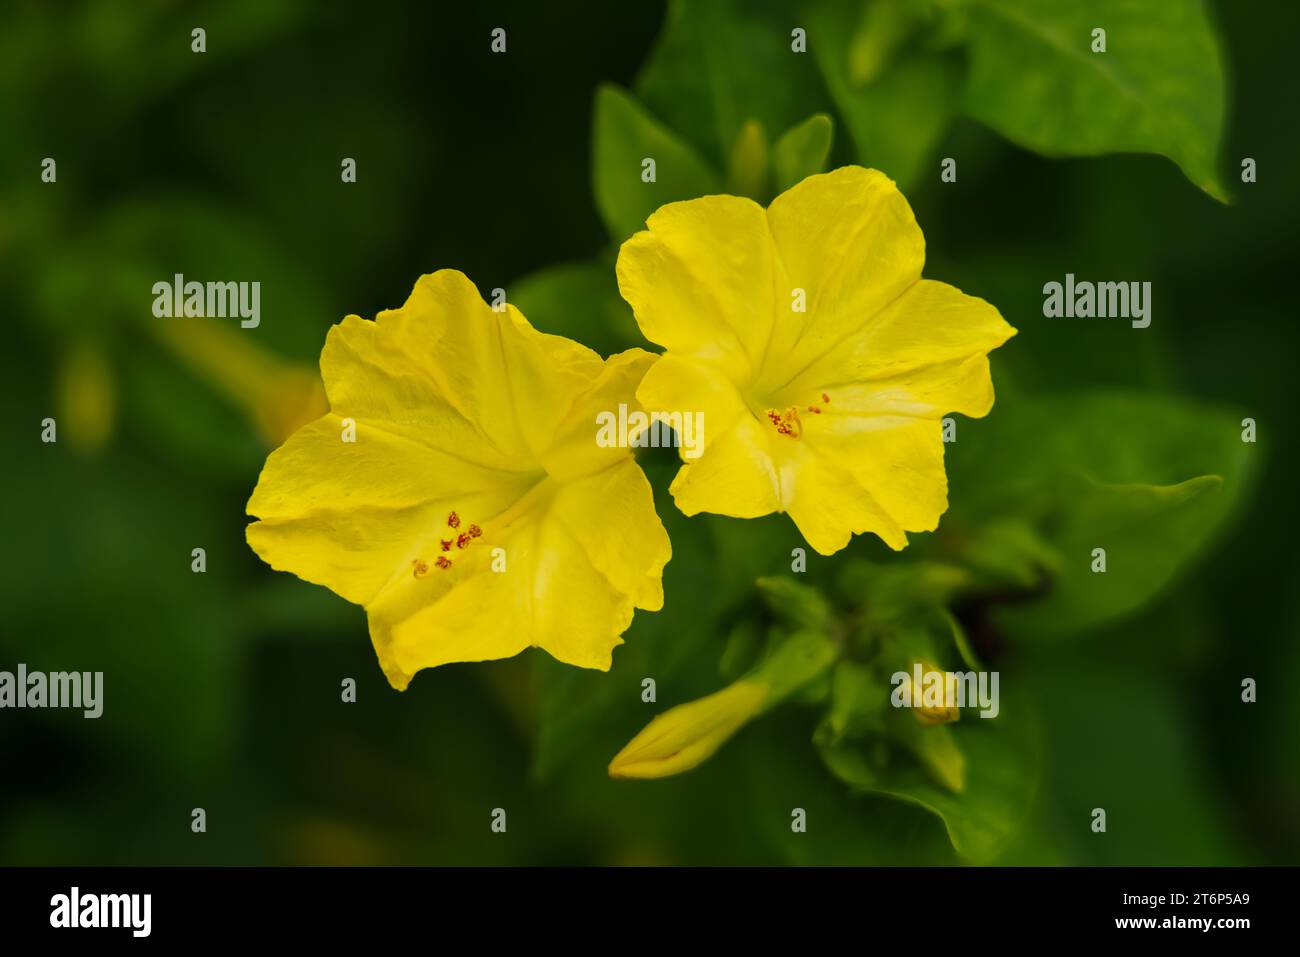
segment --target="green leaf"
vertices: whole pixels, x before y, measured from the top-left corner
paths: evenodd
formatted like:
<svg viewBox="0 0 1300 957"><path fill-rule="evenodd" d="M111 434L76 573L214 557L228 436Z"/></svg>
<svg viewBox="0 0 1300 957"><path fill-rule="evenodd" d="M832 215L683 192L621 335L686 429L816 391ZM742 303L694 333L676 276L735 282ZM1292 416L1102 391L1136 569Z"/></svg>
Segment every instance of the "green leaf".
<svg viewBox="0 0 1300 957"><path fill-rule="evenodd" d="M862 86L877 78L885 69L907 39L913 27L913 16L907 0L875 0L860 6L860 26L849 38L847 64L850 79L855 86ZM845 10L852 10L853 4L840 3Z"/></svg>
<svg viewBox="0 0 1300 957"><path fill-rule="evenodd" d="M1014 516L985 525L978 536L966 546L963 555L965 562L987 586L1003 585L1027 591L1033 590L1041 581L1045 572L1054 574L1060 571L1061 558L1039 534L1030 522L1020 517Z"/></svg>
<svg viewBox="0 0 1300 957"><path fill-rule="evenodd" d="M887 684L877 670L855 661L846 660L839 663L833 673L830 705L820 732L829 742L837 744L843 740L860 737L870 731L883 730L883 720L888 704Z"/></svg>
<svg viewBox="0 0 1300 957"><path fill-rule="evenodd" d="M613 238L620 242L643 227L648 216L664 204L719 192L718 177L686 142L658 121L629 94L613 85L603 85L597 92L593 125L593 187L598 209ZM654 182L648 182L642 178L646 159L654 162Z"/></svg>
<svg viewBox="0 0 1300 957"><path fill-rule="evenodd" d="M1224 77L1220 46L1201 0L1163 0L1153 3L1133 3L1126 0L1096 0L1087 4L1044 0L976 0L970 28L971 71L966 91L966 109L972 116L1019 144L1049 156L1093 156L1121 152L1157 153L1173 160L1194 184L1222 202L1228 198L1215 169L1224 119ZM1106 52L1092 52L1094 28L1106 30Z"/></svg>
<svg viewBox="0 0 1300 957"><path fill-rule="evenodd" d="M869 8L831 0L815 0L808 8L810 47L830 94L846 124L860 163L880 169L907 189L917 181L952 118L959 85L959 70L957 60L949 53L910 47L897 51L890 49L888 66L881 62L885 52L871 45L872 28Z"/></svg>
<svg viewBox="0 0 1300 957"><path fill-rule="evenodd" d="M722 168L747 121L756 120L768 131L784 130L827 104L810 55L792 51L791 31L802 24L784 0L708 0L704 2L671 1L668 7L664 28L636 83L636 92L649 109L698 148L718 168Z"/></svg>
<svg viewBox="0 0 1300 957"><path fill-rule="evenodd" d="M768 693L764 703L765 711L823 675L834 662L839 652L838 645L822 633L814 630L795 632L786 637L753 669L741 680L754 680L767 686Z"/></svg>
<svg viewBox="0 0 1300 957"><path fill-rule="evenodd" d="M858 742L834 736L828 717L813 738L828 769L859 792L879 794L917 805L940 817L956 852L973 863L989 863L1005 850L1017 834L1034 795L1037 764L1035 743L1019 722L1006 718L964 720L957 724L923 728L911 714L891 710L885 715L894 744L891 748L880 735L869 735ZM884 699L889 686L878 682L869 692Z"/></svg>
<svg viewBox="0 0 1300 957"><path fill-rule="evenodd" d="M772 173L776 192L783 192L807 177L825 170L833 139L833 122L828 115L819 113L812 116L788 130L778 138L771 151Z"/></svg>
<svg viewBox="0 0 1300 957"><path fill-rule="evenodd" d="M831 611L829 604L817 589L797 582L787 577L758 578L756 585L765 602L781 624L789 628L814 630L823 633L830 627Z"/></svg>
<svg viewBox="0 0 1300 957"><path fill-rule="evenodd" d="M861 608L865 616L874 623L892 623L917 613L939 608L946 604L971 581L970 572L956 565L929 561L900 562L886 565L858 559L847 561L839 572L836 584L837 594L855 607Z"/></svg>
<svg viewBox="0 0 1300 957"><path fill-rule="evenodd" d="M762 655L764 644L764 634L758 623L751 618L743 618L733 626L728 636L719 666L719 672L725 679L734 680L753 667Z"/></svg>
<svg viewBox="0 0 1300 957"><path fill-rule="evenodd" d="M1241 442L1241 416L1221 408L1172 397L1120 392L1099 392L1077 397L1000 402L988 420L950 448L949 469L955 500L942 532L950 541L978 542L984 527L996 528L1011 520L1028 524L1054 559L1042 563L1048 586L1042 597L1002 609L999 621L1014 633L1035 638L1075 633L1134 612L1155 598L1196 557L1204 553L1229 520L1251 485L1258 446ZM1093 549L1106 549L1106 572L1092 572Z"/></svg>
<svg viewBox="0 0 1300 957"><path fill-rule="evenodd" d="M935 784L944 790L953 794L960 794L965 791L967 767L965 756L958 746L953 731L954 725L945 724L926 727L913 720L896 721L897 736L920 763Z"/></svg>

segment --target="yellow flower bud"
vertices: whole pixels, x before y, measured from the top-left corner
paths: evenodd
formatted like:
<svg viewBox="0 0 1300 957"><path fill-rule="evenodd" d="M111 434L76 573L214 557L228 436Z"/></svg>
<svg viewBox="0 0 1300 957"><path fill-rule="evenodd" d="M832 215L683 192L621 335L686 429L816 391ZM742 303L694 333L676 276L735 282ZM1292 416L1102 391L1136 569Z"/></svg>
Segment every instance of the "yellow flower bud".
<svg viewBox="0 0 1300 957"><path fill-rule="evenodd" d="M801 631L788 636L751 672L720 692L674 708L652 720L609 764L609 775L621 778L650 778L667 776L690 770L708 758L745 723L823 676L839 656L839 645L818 631Z"/></svg>
<svg viewBox="0 0 1300 957"><path fill-rule="evenodd" d="M946 672L926 662L916 662L913 667L913 672L905 679L910 686L910 699L913 703L912 711L918 723L927 727L954 722L960 720L960 711L947 695L946 682ZM926 687L930 689L929 697L931 701L927 703ZM938 701L933 700L936 696L936 690Z"/></svg>
<svg viewBox="0 0 1300 957"><path fill-rule="evenodd" d="M769 690L765 684L752 680L741 680L719 692L673 708L654 719L615 756L608 769L611 778L652 778L669 776L692 769L707 759L744 724L760 712Z"/></svg>

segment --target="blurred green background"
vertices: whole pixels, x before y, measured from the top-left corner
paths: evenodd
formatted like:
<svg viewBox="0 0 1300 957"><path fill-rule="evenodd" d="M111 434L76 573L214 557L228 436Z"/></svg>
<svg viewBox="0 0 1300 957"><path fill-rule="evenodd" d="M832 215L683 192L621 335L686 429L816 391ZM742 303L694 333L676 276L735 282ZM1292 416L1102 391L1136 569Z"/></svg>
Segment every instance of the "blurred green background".
<svg viewBox="0 0 1300 957"><path fill-rule="evenodd" d="M0 669L104 671L105 715L92 722L71 711L0 711L0 863L7 864L919 864L960 862L943 824L995 834L979 860L1040 864L1244 864L1300 861L1300 728L1289 696L1300 686L1293 443L1285 432L1293 357L1300 83L1290 51L1300 18L1290 3L1210 3L1210 32L1185 39L1179 13L1201 5L1151 1L1153 25L1117 14L1108 39L1119 64L1161 92L1147 125L1116 118L1109 141L1055 129L1037 94L1101 117L1096 90L1053 87L1048 64L1014 46L1029 39L1089 43L1030 1L875 2L626 4L327 4L269 2L5 3L0 41L0 270L10 337L3 351L5 519ZM832 560L811 555L806 580L854 604L840 572L897 565L950 559L984 576L952 609L979 657L1002 675L1004 718L1028 744L984 763L972 742L972 790L942 816L833 775L813 741L824 706L793 703L760 719L697 770L659 782L611 781L605 764L656 713L724 686L718 662L739 628L765 620L754 579L786 573L799 537L789 520L683 519L666 494L672 456L644 458L674 549L662 613L639 612L609 675L562 669L536 650L512 660L424 671L404 694L389 689L374 659L362 609L260 563L243 542L244 506L267 451L312 407L316 357L333 322L399 305L422 272L461 268L486 292L498 286L538 325L609 352L638 342L613 286L612 255L645 198L635 161L647 142L660 158L659 202L711 189L745 190L765 202L782 184L781 160L878 165L902 184L928 240L927 274L994 302L1021 334L995 355L998 402L987 421L961 423L949 454L952 512L901 557L865 539ZM262 282L262 325L153 318L150 286L174 275ZM1082 279L1152 281L1153 324L1042 318L1042 285L1070 272ZM1224 476L1203 500L1164 506L1107 499L1115 485L1172 485L1207 473ZM819 112L831 118L831 151L775 147L781 133ZM1087 574L1087 543L1103 528L1114 543L1105 594ZM790 51L790 29L807 27L809 54ZM1241 157L1258 160L1258 183L1240 183ZM1259 442L1240 443L1242 417L1257 419ZM44 417L58 418L59 442L39 441ZM1259 703L1241 703L1242 678L1258 680ZM957 159L957 182L940 182L940 158ZM357 183L340 183L342 158L357 159ZM490 30L507 29L507 53L490 52ZM357 680L358 703L340 702L340 681ZM57 159L57 183L41 183L42 158ZM207 573L191 573L192 548L207 549ZM794 807L808 811L808 833L791 833ZM488 828L495 807L508 811L507 834ZM1107 808L1107 833L1090 831L1094 807ZM641 702L645 676L657 679L658 703ZM207 53L191 52L192 28L207 30ZM207 810L207 833L190 832L194 807ZM1201 69L1216 45L1224 68ZM1124 7L1109 0L1082 20Z"/></svg>

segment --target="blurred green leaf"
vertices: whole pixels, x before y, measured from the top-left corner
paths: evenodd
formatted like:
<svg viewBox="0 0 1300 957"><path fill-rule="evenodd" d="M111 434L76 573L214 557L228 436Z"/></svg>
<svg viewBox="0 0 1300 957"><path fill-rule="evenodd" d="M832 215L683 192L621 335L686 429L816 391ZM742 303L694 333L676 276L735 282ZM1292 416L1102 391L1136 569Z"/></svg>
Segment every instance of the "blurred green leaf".
<svg viewBox="0 0 1300 957"><path fill-rule="evenodd" d="M833 709L813 737L823 760L832 773L858 791L881 794L922 806L942 819L956 852L974 863L989 863L1005 850L1015 836L1035 793L1036 758L1034 741L1023 727L1025 716L965 720L953 725L921 727L910 713L882 707L895 746L887 746L881 736L869 734L858 740L838 732ZM861 682L856 692L886 701L889 690L887 681Z"/></svg>
<svg viewBox="0 0 1300 957"><path fill-rule="evenodd" d="M838 655L838 645L820 631L810 629L795 632L782 639L746 677L764 684L769 689L763 710L768 709L825 673Z"/></svg>
<svg viewBox="0 0 1300 957"><path fill-rule="evenodd" d="M1208 541L1222 503L1222 478L1205 475L1174 485L1116 485L1084 479L1063 483L1059 491L1068 503L1047 519L1049 540L1059 557L1048 595L1038 601L1005 610L1001 619L1014 632L1032 637L1080 632L1140 608L1172 578L1182 564L1191 559ZM1105 549L1105 572L1093 571L1093 551L1099 548Z"/></svg>
<svg viewBox="0 0 1300 957"><path fill-rule="evenodd" d="M1006 585L1013 588L1032 590L1040 584L1045 572L1053 576L1061 570L1062 557L1043 539L1030 522L1018 516L1010 516L1003 520L994 521L982 527L978 536L966 545L963 552L964 562L985 582L992 585Z"/></svg>
<svg viewBox="0 0 1300 957"><path fill-rule="evenodd" d="M670 0L663 30L635 85L636 92L651 111L698 148L718 169L722 168L746 121L757 120L766 131L786 130L826 103L810 56L792 51L792 30L803 25L790 4L781 0Z"/></svg>
<svg viewBox="0 0 1300 957"><path fill-rule="evenodd" d="M892 564L880 564L858 559L844 562L837 577L836 592L845 601L860 609L874 623L891 623L916 613L937 609L947 604L964 587L970 583L972 577L967 570L956 565L929 561L905 561Z"/></svg>
<svg viewBox="0 0 1300 957"><path fill-rule="evenodd" d="M727 794L750 794L750 801L735 803L735 814L744 816L749 841L779 849L785 862L805 866L922 865L959 863L939 818L913 804L851 789L827 771L817 752L808 746L808 727L793 719L764 723L761 732L742 736L695 777L717 773L717 783ZM791 808L805 809L809 821L806 833L791 832ZM726 762L746 758L749 773L741 777L723 775Z"/></svg>
<svg viewBox="0 0 1300 957"><path fill-rule="evenodd" d="M790 128L777 139L771 152L772 169L775 191L780 194L808 176L824 171L833 140L833 122L828 115L819 113Z"/></svg>
<svg viewBox="0 0 1300 957"><path fill-rule="evenodd" d="M791 629L808 629L824 633L831 627L831 610L829 604L818 590L787 577L759 578L756 587L769 608L781 624Z"/></svg>
<svg viewBox="0 0 1300 957"><path fill-rule="evenodd" d="M1228 197L1215 169L1224 118L1224 75L1219 43L1201 0L1162 0L1152 3L1133 3L1126 0L1094 0L1088 4L1043 0L973 0L970 31L971 71L965 96L968 113L1020 145L1051 156L1092 156L1120 152L1157 153L1171 158L1197 186L1224 202ZM1093 29L1106 30L1106 52L1093 52Z"/></svg>
<svg viewBox="0 0 1300 957"><path fill-rule="evenodd" d="M907 39L913 25L912 0L872 0L857 5L860 12L858 29L849 36L847 64L850 81L856 86L866 85L881 74ZM841 2L840 6L850 11L855 5Z"/></svg>
<svg viewBox="0 0 1300 957"><path fill-rule="evenodd" d="M1015 633L1037 638L1075 633L1137 610L1161 592L1191 561L1207 549L1251 487L1258 446L1241 442L1240 415L1209 405L1168 396L1099 392L1071 398L1022 399L999 405L975 436L953 445L948 459L953 488L959 490L944 532L950 542L975 541L982 525L1004 523L1009 516L1027 520L1055 560L1049 570L1049 588L1042 598L1002 609L1001 621ZM1106 549L1107 572L1092 572L1094 548Z"/></svg>
<svg viewBox="0 0 1300 957"><path fill-rule="evenodd" d="M956 725L946 724L923 726L914 720L893 721L896 740L900 741L912 753L929 775L932 781L944 790L953 794L960 794L965 791L967 766L965 756L957 745L953 731Z"/></svg>
<svg viewBox="0 0 1300 957"><path fill-rule="evenodd" d="M819 733L836 745L843 740L861 737L870 730L881 730L888 703L888 685L877 669L852 660L838 662L833 673L830 705Z"/></svg>
<svg viewBox="0 0 1300 957"><path fill-rule="evenodd" d="M613 85L603 85L597 90L593 128L593 185L597 206L613 238L619 243L643 227L649 215L664 204L718 192L720 188L717 174L705 164L692 147L652 116L629 94ZM654 160L654 182L643 180L643 162Z"/></svg>
<svg viewBox="0 0 1300 957"><path fill-rule="evenodd" d="M889 64L884 63L885 49L873 47L880 27L872 21L871 6L832 0L814 0L807 7L812 52L831 95L847 127L860 163L883 171L906 189L916 183L952 117L960 80L959 66L951 54L912 47L896 51L889 47Z"/></svg>
<svg viewBox="0 0 1300 957"><path fill-rule="evenodd" d="M758 622L751 618L743 618L731 628L719 665L719 672L725 679L734 680L754 666L762 653L764 641L763 631Z"/></svg>

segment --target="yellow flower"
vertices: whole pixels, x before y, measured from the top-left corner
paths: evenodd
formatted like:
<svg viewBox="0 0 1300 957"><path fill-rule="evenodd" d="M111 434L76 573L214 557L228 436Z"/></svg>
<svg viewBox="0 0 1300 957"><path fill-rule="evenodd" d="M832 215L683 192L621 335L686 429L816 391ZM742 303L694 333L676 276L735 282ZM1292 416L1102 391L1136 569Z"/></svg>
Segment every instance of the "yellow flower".
<svg viewBox="0 0 1300 957"><path fill-rule="evenodd" d="M271 566L325 586L367 609L371 638L390 684L403 690L417 670L450 662L503 658L537 645L565 663L606 670L636 607L655 611L663 605L661 572L671 553L649 485L628 448L597 445L596 415L625 403L635 409L634 390L655 357L634 349L606 360L571 340L540 333L513 307L494 312L462 273L446 270L421 278L403 308L380 313L374 322L350 315L329 332L320 362L331 412L299 430L269 457L247 509L260 520L247 527L248 544Z"/></svg>
<svg viewBox="0 0 1300 957"><path fill-rule="evenodd" d="M940 421L948 411L983 417L994 403L987 354L1015 333L993 306L945 284L921 278L925 242L910 208L892 181L878 171L847 167L808 178L776 198L766 210L746 198L714 196L666 205L648 219L648 228L622 244L617 266L619 286L645 336L667 350L638 388L638 399L648 408L704 412L704 453L680 469L670 489L685 515L708 512L747 518L787 511L809 543L823 555L843 549L853 533L874 532L895 550L907 545L906 532L933 530L948 504Z"/></svg>

